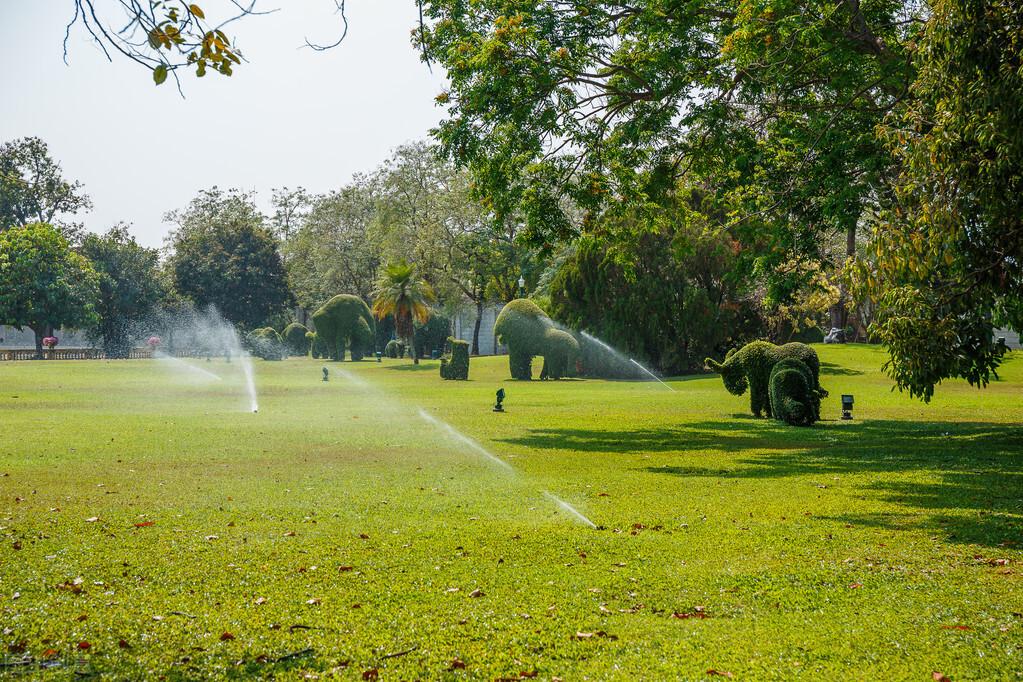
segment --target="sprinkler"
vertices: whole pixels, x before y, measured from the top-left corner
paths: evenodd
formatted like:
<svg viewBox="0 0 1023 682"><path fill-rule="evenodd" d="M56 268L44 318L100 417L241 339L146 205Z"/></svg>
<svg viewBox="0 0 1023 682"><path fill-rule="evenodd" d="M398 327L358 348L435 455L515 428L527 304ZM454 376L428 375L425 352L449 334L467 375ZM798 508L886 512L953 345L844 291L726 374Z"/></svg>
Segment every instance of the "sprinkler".
<svg viewBox="0 0 1023 682"><path fill-rule="evenodd" d="M849 394L844 394L841 396L842 408L842 420L852 420L852 413L854 402L854 396Z"/></svg>
<svg viewBox="0 0 1023 682"><path fill-rule="evenodd" d="M322 370L322 374L323 374L322 379L323 383L328 381L328 368L323 366Z"/></svg>
<svg viewBox="0 0 1023 682"><path fill-rule="evenodd" d="M493 408L493 412L504 412L504 409L502 403L505 397L505 391L503 388L499 388L496 393L496 402Z"/></svg>

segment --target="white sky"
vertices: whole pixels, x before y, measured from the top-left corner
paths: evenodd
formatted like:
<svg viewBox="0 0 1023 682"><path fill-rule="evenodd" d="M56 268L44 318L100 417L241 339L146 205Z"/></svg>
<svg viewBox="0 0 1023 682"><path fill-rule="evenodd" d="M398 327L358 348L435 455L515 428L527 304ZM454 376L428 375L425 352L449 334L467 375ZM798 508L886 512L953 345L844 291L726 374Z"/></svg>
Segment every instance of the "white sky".
<svg viewBox="0 0 1023 682"><path fill-rule="evenodd" d="M349 35L339 47L325 53L299 48L307 35L312 42L330 43L341 34L332 0L258 0L257 9L281 8L275 14L247 18L230 25L227 31L248 60L228 79L212 73L200 80L188 73L182 77L184 100L171 80L156 88L148 71L120 57L109 63L80 26L72 30L67 67L62 60L63 29L73 14L73 0L0 1L0 142L31 135L45 139L67 178L81 181L94 203L93 211L79 217L90 231L103 231L119 220L131 222L133 235L146 246L160 246L169 226L161 221L165 211L184 206L200 189L214 185L259 191L261 205L267 209L271 187L301 185L316 193L333 189L348 181L354 172L372 170L398 144L425 136L442 116L433 99L444 87L443 74L435 64L433 74L419 59L408 38L419 17L414 0L348 0ZM200 1L208 17L226 16L223 0ZM115 24L119 18L114 0L94 0L97 8L108 7Z"/></svg>

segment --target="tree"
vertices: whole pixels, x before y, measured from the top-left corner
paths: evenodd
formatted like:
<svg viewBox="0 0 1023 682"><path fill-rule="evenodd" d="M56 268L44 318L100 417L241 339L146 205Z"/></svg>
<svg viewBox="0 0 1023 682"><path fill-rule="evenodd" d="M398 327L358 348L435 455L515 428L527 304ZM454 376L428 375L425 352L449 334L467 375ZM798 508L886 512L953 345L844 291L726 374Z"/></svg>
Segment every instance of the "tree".
<svg viewBox="0 0 1023 682"><path fill-rule="evenodd" d="M987 384L1001 361L1004 349L992 339L996 322L1023 330L1023 117L1023 6L992 0L937 0L914 55L917 72L910 98L887 121L882 133L902 165L897 197L877 223L868 257L862 258L855 276L862 291L876 301L874 332L888 347L892 357L885 367L900 389L929 401L938 382L956 376L980 387Z"/></svg>
<svg viewBox="0 0 1023 682"><path fill-rule="evenodd" d="M300 187L293 190L286 187L272 189L272 204L274 212L269 221L273 234L282 244L287 245L291 238L302 226L307 217L312 199L304 188Z"/></svg>
<svg viewBox="0 0 1023 682"><path fill-rule="evenodd" d="M82 254L90 260L99 277L99 297L96 307L98 322L94 332L101 340L107 357L126 357L131 347L133 333L155 308L165 292L159 274L159 255L157 250L140 246L128 232L125 225L112 227L105 235L88 234L84 238L81 249Z"/></svg>
<svg viewBox="0 0 1023 682"><path fill-rule="evenodd" d="M287 284L286 272L274 238L264 224L264 218L255 206L250 195L236 190L222 191L215 187L201 192L186 209L168 214L167 220L178 225L168 238L172 252L168 264L175 289L199 308L214 306L228 321L250 330L263 326L275 316L282 314L293 299Z"/></svg>
<svg viewBox="0 0 1023 682"><path fill-rule="evenodd" d="M35 333L36 355L42 358L42 338L52 334L52 330L61 326L84 327L96 322L95 308L98 295L98 276L85 257L71 250L67 240L56 227L42 223L30 223L0 232L0 320L19 329L27 326Z"/></svg>
<svg viewBox="0 0 1023 682"><path fill-rule="evenodd" d="M311 199L311 206L300 227L284 245L289 281L299 305L306 310L315 310L338 291L347 291L368 300L374 287L379 263L378 252L367 233L374 218L376 206L376 190L374 182L366 176L356 176L351 183L338 190Z"/></svg>
<svg viewBox="0 0 1023 682"><path fill-rule="evenodd" d="M410 348L415 348L415 339L414 320L424 324L429 318L431 313L429 305L436 299L431 285L419 278L416 267L404 261L387 265L378 278L372 309L373 314L378 320L390 315L394 316L396 332L399 338L403 339ZM413 350L414 363L419 364L419 353Z"/></svg>
<svg viewBox="0 0 1023 682"><path fill-rule="evenodd" d="M0 147L0 232L12 226L25 225L32 222L52 224L63 215L73 214L79 210L91 208L90 198L82 191L82 183L64 180L60 165L50 157L48 147L44 141L35 137L25 137L5 143Z"/></svg>

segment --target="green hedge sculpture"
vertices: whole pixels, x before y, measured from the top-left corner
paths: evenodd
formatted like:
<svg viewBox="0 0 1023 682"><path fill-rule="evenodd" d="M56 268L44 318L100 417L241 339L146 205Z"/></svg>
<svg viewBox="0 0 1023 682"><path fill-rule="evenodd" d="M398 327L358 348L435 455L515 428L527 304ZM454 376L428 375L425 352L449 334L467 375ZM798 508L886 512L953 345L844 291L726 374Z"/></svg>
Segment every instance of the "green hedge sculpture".
<svg viewBox="0 0 1023 682"><path fill-rule="evenodd" d="M572 335L557 328L552 320L532 301L525 299L517 299L508 303L502 310L495 323L494 332L499 342L509 348L509 365L512 378L520 380L532 380L531 366L533 356L543 356L545 361L540 379L559 379L568 375L579 352L579 345Z"/></svg>
<svg viewBox="0 0 1023 682"><path fill-rule="evenodd" d="M247 335L247 344L253 354L265 360L279 361L283 359L285 354L285 349L283 341L277 331L270 327L267 327L254 330Z"/></svg>
<svg viewBox="0 0 1023 682"><path fill-rule="evenodd" d="M443 379L464 380L468 380L469 364L469 343L466 341L449 337L448 342L451 348L451 353L441 358L440 374Z"/></svg>
<svg viewBox="0 0 1023 682"><path fill-rule="evenodd" d="M774 418L792 425L810 426L819 419L820 399L818 390L814 389L814 377L806 363L794 358L786 358L775 364L771 372L769 382L769 392L771 412Z"/></svg>
<svg viewBox="0 0 1023 682"><path fill-rule="evenodd" d="M285 344L290 354L294 356L304 356L308 354L310 344L307 335L309 331L305 326L297 322L293 322L286 327L282 335Z"/></svg>
<svg viewBox="0 0 1023 682"><path fill-rule="evenodd" d="M705 363L707 367L721 374L726 389L734 395L742 395L749 387L751 410L755 416L772 416L769 386L772 368L780 361L791 358L801 361L807 368L811 376L811 388L819 398L827 396L827 392L819 387L819 360L815 351L810 347L801 343L790 343L780 346L764 341L754 341L737 350L729 351L724 363L719 363L710 358L706 358Z"/></svg>
<svg viewBox="0 0 1023 682"><path fill-rule="evenodd" d="M344 361L346 348L350 350L352 361L361 360L367 351L371 350L374 339L374 320L367 304L358 296L344 294L333 297L311 316L316 329L317 339L321 339L326 350L325 357L340 361Z"/></svg>
<svg viewBox="0 0 1023 682"><path fill-rule="evenodd" d="M404 353L405 349L404 345L400 340L393 339L388 341L384 348L384 354L386 357L395 359L404 357Z"/></svg>

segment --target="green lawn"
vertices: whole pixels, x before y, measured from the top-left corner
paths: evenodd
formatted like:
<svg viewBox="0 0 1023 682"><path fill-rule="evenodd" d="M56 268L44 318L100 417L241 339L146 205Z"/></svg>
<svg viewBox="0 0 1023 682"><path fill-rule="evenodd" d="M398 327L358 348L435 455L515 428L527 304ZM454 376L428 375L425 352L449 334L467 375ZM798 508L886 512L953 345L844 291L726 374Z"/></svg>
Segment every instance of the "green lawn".
<svg viewBox="0 0 1023 682"><path fill-rule="evenodd" d="M0 668L0 674L76 679L92 672L118 679L283 677L406 678L714 679L713 670L742 679L916 679L1023 679L1023 359L1018 352L986 391L947 382L928 406L891 391L876 348L821 346L826 421L806 430L750 417L747 398L729 396L715 375L672 380L675 393L653 383L568 380L524 383L507 380L507 358L472 359L469 383L440 381L436 362L330 363L331 380L323 384L316 360L255 361L261 409L248 413L237 364L195 362L224 378L217 382L156 361L0 362L0 661L36 663ZM420 416L419 409L459 430L514 468L511 472ZM838 422L840 393L856 394L855 421ZM599 528L575 520L544 492L572 504ZM506 414L491 412L495 389L507 389Z"/></svg>

